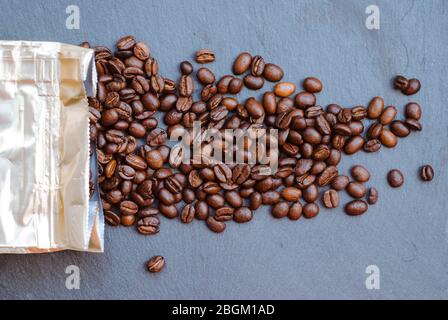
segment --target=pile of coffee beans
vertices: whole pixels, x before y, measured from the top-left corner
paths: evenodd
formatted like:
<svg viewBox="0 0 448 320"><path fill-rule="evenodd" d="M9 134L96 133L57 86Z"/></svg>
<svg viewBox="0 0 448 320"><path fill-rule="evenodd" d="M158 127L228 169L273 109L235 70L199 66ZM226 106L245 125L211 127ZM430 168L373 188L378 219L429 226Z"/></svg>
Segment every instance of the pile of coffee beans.
<svg viewBox="0 0 448 320"><path fill-rule="evenodd" d="M139 42L132 36L125 36L117 41L115 51L102 46L94 47L99 84L97 97L90 99L91 140L97 147L100 192L107 224L133 226L143 235L153 235L160 231L159 213L170 219L176 218L186 224L196 220L203 220L210 230L219 233L224 231L228 222L245 223L253 219L255 211L263 205L269 205L274 218L287 217L292 220L315 217L320 211L319 198L325 208L337 208L340 204L339 192L345 190L354 200L345 205L345 212L351 216L361 215L378 200L378 189L364 185L370 180L370 172L361 165L354 166L350 172L352 179L339 173L338 166L344 154L351 155L361 151L370 153L377 152L383 147L393 148L413 131L422 131L420 105L414 101L405 105L404 120L397 119L398 109L394 106L387 106L381 97L375 97L365 106L343 107L337 104L330 104L325 108L318 104L317 97L325 86L317 77L307 77L302 84L303 89L298 91L294 82L282 81L285 75L281 67L249 52L242 52L233 62L232 73L219 77L207 66L217 58L212 50L203 49L196 52L194 59L201 66L196 70L190 61L181 61L179 79L175 81L159 74L158 64L145 43ZM175 134L191 133L195 121L199 121L202 128L216 130L261 128L278 130L279 157L277 171L266 176L267 164L227 163L210 160L212 141L203 141L200 162L183 163L181 148L169 148L167 138ZM397 76L393 85L407 95L416 93L420 88L419 80ZM267 82L275 83L273 90L263 92L261 100L251 96L242 102L234 96L246 90L261 90ZM388 174L388 181L394 187L400 186L405 179L398 169ZM158 256L148 262L148 269L153 272L163 268L164 259ZM423 181L430 181L435 173L429 165L420 169ZM164 127L160 125L155 113L163 114Z"/></svg>

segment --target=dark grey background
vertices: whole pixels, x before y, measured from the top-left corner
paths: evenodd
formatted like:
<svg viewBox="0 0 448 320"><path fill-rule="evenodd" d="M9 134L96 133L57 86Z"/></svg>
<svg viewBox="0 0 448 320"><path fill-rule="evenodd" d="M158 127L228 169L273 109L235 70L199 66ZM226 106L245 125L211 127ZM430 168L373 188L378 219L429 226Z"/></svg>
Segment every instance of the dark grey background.
<svg viewBox="0 0 448 320"><path fill-rule="evenodd" d="M317 98L322 106L334 101L344 106L365 105L375 95L382 95L387 103L398 107L402 118L403 105L412 100L422 103L424 130L400 141L397 148L372 155L361 153L344 159L340 168L343 173L354 163L364 164L374 173L369 185L378 187L381 201L360 218L350 218L340 210L322 210L318 217L310 221L274 220L266 209L258 210L252 222L244 225L229 223L225 233L219 235L209 232L203 222L196 221L190 225L163 219L161 233L153 237L144 237L127 228L106 229L106 250L104 254L68 252L38 255L0 255L0 299L64 298L223 299L303 299L326 298L348 299L395 298L448 298L447 194L448 126L447 106L448 42L448 1L438 1L293 1L203 1L18 1L0 0L0 38L10 39L59 41L76 44L86 39L95 45L102 44L112 46L119 36L129 34L149 43L163 75L177 79L177 62L191 57L196 49L213 48L217 54L217 61L210 66L219 76L228 73L234 57L243 50L259 54L283 67L286 72L285 79L299 83L305 76L314 75L323 79L325 90ZM423 85L421 92L411 98L391 89L391 78L397 74L418 77ZM65 267L72 264L81 268L81 290L65 289ZM371 4L379 5L381 12L381 30L367 31L365 8ZM65 9L68 4L78 4L81 12L81 30L67 30ZM154 254L163 254L167 262L164 272L156 275L147 274L144 262ZM381 290L367 290L365 286L367 265L377 265L381 272ZM390 189L384 177L390 168L400 168L407 177L402 189ZM427 162L434 166L437 175L433 183L421 183L418 178L418 168ZM343 204L349 198L343 194Z"/></svg>

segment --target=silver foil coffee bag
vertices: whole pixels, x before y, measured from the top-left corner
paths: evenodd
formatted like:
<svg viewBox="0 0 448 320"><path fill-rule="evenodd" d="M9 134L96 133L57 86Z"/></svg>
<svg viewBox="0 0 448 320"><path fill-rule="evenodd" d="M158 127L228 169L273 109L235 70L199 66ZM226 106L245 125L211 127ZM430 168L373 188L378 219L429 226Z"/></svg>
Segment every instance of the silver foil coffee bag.
<svg viewBox="0 0 448 320"><path fill-rule="evenodd" d="M90 150L89 139L89 113L87 96L94 96L96 91L96 76L93 50L60 43L48 42L0 41L0 253L35 253L70 249L75 250L99 252L103 251L103 216L97 192L90 196L89 191L90 167L96 171L95 150Z"/></svg>

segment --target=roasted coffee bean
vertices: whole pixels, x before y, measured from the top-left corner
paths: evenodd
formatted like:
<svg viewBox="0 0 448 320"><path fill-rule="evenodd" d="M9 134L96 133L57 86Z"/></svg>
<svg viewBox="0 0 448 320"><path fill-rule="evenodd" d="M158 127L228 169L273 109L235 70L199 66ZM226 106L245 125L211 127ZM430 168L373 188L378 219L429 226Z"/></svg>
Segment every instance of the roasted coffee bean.
<svg viewBox="0 0 448 320"><path fill-rule="evenodd" d="M162 271L165 265L165 259L161 256L153 256L147 263L147 267L148 271L152 273L156 273Z"/></svg>
<svg viewBox="0 0 448 320"><path fill-rule="evenodd" d="M360 215L364 213L368 210L368 205L365 201L361 200L354 200L346 204L345 209L346 214L350 215L351 216L356 216Z"/></svg>
<svg viewBox="0 0 448 320"><path fill-rule="evenodd" d="M318 187L314 184L312 184L305 189L304 188L303 194L303 198L306 202L310 203L315 202L318 198L319 194Z"/></svg>
<svg viewBox="0 0 448 320"><path fill-rule="evenodd" d="M405 122L406 126L411 130L416 131L420 131L422 130L422 126L420 122L414 119L409 118L405 120Z"/></svg>
<svg viewBox="0 0 448 320"><path fill-rule="evenodd" d="M323 87L322 82L318 79L314 77L309 77L304 80L303 85L304 90L311 93L317 93L322 91Z"/></svg>
<svg viewBox="0 0 448 320"><path fill-rule="evenodd" d="M225 230L226 226L226 225L224 222L218 221L213 217L211 216L206 219L206 223L209 229L214 232L217 233L221 233Z"/></svg>
<svg viewBox="0 0 448 320"><path fill-rule="evenodd" d="M357 152L363 148L365 141L365 139L361 136L353 136L345 143L344 148L344 152L347 154L353 154Z"/></svg>
<svg viewBox="0 0 448 320"><path fill-rule="evenodd" d="M316 98L314 95L314 94L307 92L299 92L295 97L295 102L296 106L302 109L305 109L312 106L316 104Z"/></svg>
<svg viewBox="0 0 448 320"><path fill-rule="evenodd" d="M361 182L367 182L370 178L370 173L368 170L368 169L361 165L354 165L350 170L352 176L356 181Z"/></svg>
<svg viewBox="0 0 448 320"><path fill-rule="evenodd" d="M296 184L299 189L305 189L312 184L316 180L316 176L306 173L306 174L299 176L296 177Z"/></svg>
<svg viewBox="0 0 448 320"><path fill-rule="evenodd" d="M215 76L211 70L207 68L204 67L197 70L196 76L198 80L201 84L206 85L211 84L215 82ZM218 89L219 91L219 87L218 85Z"/></svg>
<svg viewBox="0 0 448 320"><path fill-rule="evenodd" d="M102 112L101 121L102 124L106 127L112 126L113 125L119 120L119 116L117 111L115 110L117 109L109 109Z"/></svg>
<svg viewBox="0 0 448 320"><path fill-rule="evenodd" d="M262 204L262 196L261 194L257 192L253 192L250 196L249 204L249 208L254 211L258 209Z"/></svg>
<svg viewBox="0 0 448 320"><path fill-rule="evenodd" d="M147 45L142 42L139 42L135 44L133 48L134 54L134 56L143 61L144 61L149 58L150 55L150 51Z"/></svg>
<svg viewBox="0 0 448 320"><path fill-rule="evenodd" d="M296 85L294 83L288 82L280 82L275 85L274 90L275 95L279 97L287 97L294 93L296 89Z"/></svg>
<svg viewBox="0 0 448 320"><path fill-rule="evenodd" d="M367 109L363 106L357 106L351 109L352 115L352 119L355 120L359 121L365 119L367 116Z"/></svg>
<svg viewBox="0 0 448 320"><path fill-rule="evenodd" d="M162 155L159 150L155 149L156 150L152 150L146 153L146 161L149 167L153 169L158 169L162 167L163 167L163 159Z"/></svg>
<svg viewBox="0 0 448 320"><path fill-rule="evenodd" d="M288 218L292 220L297 220L301 217L303 208L301 203L299 201L294 203L290 206L288 213Z"/></svg>
<svg viewBox="0 0 448 320"><path fill-rule="evenodd" d="M188 61L184 61L180 63L180 70L183 75L189 75L193 72L193 68L192 64Z"/></svg>
<svg viewBox="0 0 448 320"><path fill-rule="evenodd" d="M420 172L420 176L423 181L429 181L433 180L434 176L434 170L431 165L425 165L421 167Z"/></svg>
<svg viewBox="0 0 448 320"><path fill-rule="evenodd" d="M310 127L304 130L302 134L302 136L304 141L309 143L313 145L321 143L322 137L322 136L315 128L311 127Z"/></svg>
<svg viewBox="0 0 448 320"><path fill-rule="evenodd" d="M149 207L145 207L138 211L138 216L139 218L143 218L150 217L158 215L159 211L158 209Z"/></svg>
<svg viewBox="0 0 448 320"><path fill-rule="evenodd" d="M252 97L246 100L245 105L246 109L251 117L255 119L257 119L263 116L264 116L264 109L262 104L254 98Z"/></svg>
<svg viewBox="0 0 448 320"><path fill-rule="evenodd" d="M338 171L337 167L333 166L329 166L318 176L317 181L318 185L322 187L323 186L325 186L331 183L338 175Z"/></svg>
<svg viewBox="0 0 448 320"><path fill-rule="evenodd" d="M238 223L242 223L249 222L253 217L253 212L247 207L241 207L237 209L236 209L233 214L233 220Z"/></svg>
<svg viewBox="0 0 448 320"><path fill-rule="evenodd" d="M403 76L399 75L397 75L394 80L394 87L399 90L405 90L408 86L408 79Z"/></svg>
<svg viewBox="0 0 448 320"><path fill-rule="evenodd" d="M138 210L138 205L135 203L134 202L125 200L120 203L120 212L124 215L133 215L137 214Z"/></svg>
<svg viewBox="0 0 448 320"><path fill-rule="evenodd" d="M317 175L323 172L327 166L327 164L323 161L315 161L309 173L313 175Z"/></svg>
<svg viewBox="0 0 448 320"><path fill-rule="evenodd" d="M122 215L120 218L120 224L127 227L134 225L136 221L136 217L132 215Z"/></svg>
<svg viewBox="0 0 448 320"><path fill-rule="evenodd" d="M225 200L234 208L238 208L242 206L243 204L243 200L240 195L237 191L229 191L225 192Z"/></svg>
<svg viewBox="0 0 448 320"><path fill-rule="evenodd" d="M406 118L408 118L416 120L420 120L422 111L421 112L421 108L419 104L414 102L409 102L405 107L405 114Z"/></svg>
<svg viewBox="0 0 448 320"><path fill-rule="evenodd" d="M333 136L332 141L332 146L337 150L342 150L344 147L346 143L346 137L338 134L337 134Z"/></svg>
<svg viewBox="0 0 448 320"><path fill-rule="evenodd" d="M314 119L323 114L323 110L321 106L310 106L305 110L305 114L306 118L310 119Z"/></svg>
<svg viewBox="0 0 448 320"><path fill-rule="evenodd" d="M218 183L211 181L207 181L209 182L205 182L202 186L203 191L207 193L208 194L217 194L221 191L221 187L218 184Z"/></svg>
<svg viewBox="0 0 448 320"><path fill-rule="evenodd" d="M262 76L264 71L265 65L264 59L260 56L254 56L251 63L251 72L253 76Z"/></svg>
<svg viewBox="0 0 448 320"><path fill-rule="evenodd" d="M348 124L341 123L337 123L333 128L333 130L336 134L344 136L348 136L352 135L352 131Z"/></svg>
<svg viewBox="0 0 448 320"><path fill-rule="evenodd" d="M405 123L399 120L394 120L390 125L390 129L393 134L394 134L398 137L405 137L409 135L410 134L410 130L409 129L405 124Z"/></svg>
<svg viewBox="0 0 448 320"><path fill-rule="evenodd" d="M251 168L251 178L255 180L262 180L271 174L271 168L266 165L257 165Z"/></svg>
<svg viewBox="0 0 448 320"><path fill-rule="evenodd" d="M183 223L190 223L194 220L195 214L195 208L193 204L189 204L185 205L181 212L180 218Z"/></svg>
<svg viewBox="0 0 448 320"><path fill-rule="evenodd" d="M249 165L245 164L239 164L233 169L232 174L232 179L235 184L239 185L241 184L248 179L251 173L251 169Z"/></svg>
<svg viewBox="0 0 448 320"><path fill-rule="evenodd" d="M243 80L242 80L238 78L233 78L230 82L228 88L228 93L233 94L238 94L242 89L244 84Z"/></svg>
<svg viewBox="0 0 448 320"><path fill-rule="evenodd" d="M401 186L404 182L404 177L401 171L397 169L390 170L387 176L387 179L391 187L392 187L396 188Z"/></svg>
<svg viewBox="0 0 448 320"><path fill-rule="evenodd" d="M260 77L254 76L251 74L247 74L243 79L244 85L249 89L253 90L257 90L262 88L264 84L264 78Z"/></svg>
<svg viewBox="0 0 448 320"><path fill-rule="evenodd" d="M120 216L110 210L105 210L104 213L105 221L108 225L113 226L118 226L120 223Z"/></svg>
<svg viewBox="0 0 448 320"><path fill-rule="evenodd" d="M226 164L222 163L221 163L213 167L215 175L218 181L225 182L230 181L232 178L232 171Z"/></svg>
<svg viewBox="0 0 448 320"><path fill-rule="evenodd" d="M270 191L262 193L262 204L267 205L272 205L278 203L280 200L280 196L279 192L275 191Z"/></svg>
<svg viewBox="0 0 448 320"><path fill-rule="evenodd" d="M147 164L146 164L144 159L141 157L137 155L133 154L130 154L125 157L125 159L126 163L130 166L136 170L144 170L147 168Z"/></svg>
<svg viewBox="0 0 448 320"><path fill-rule="evenodd" d="M234 77L230 75L226 75L222 77L221 78L217 84L217 88L219 93L224 94L228 93L230 83ZM209 82L211 83L215 82L213 81L214 82Z"/></svg>
<svg viewBox="0 0 448 320"><path fill-rule="evenodd" d="M370 119L375 119L380 117L383 111L384 107L384 100L380 97L374 97L370 102L367 109L367 117Z"/></svg>
<svg viewBox="0 0 448 320"><path fill-rule="evenodd" d="M341 109L337 116L338 121L342 123L349 123L352 119L352 114L351 109L347 108L342 108L344 109Z"/></svg>
<svg viewBox="0 0 448 320"><path fill-rule="evenodd" d="M150 111L155 111L159 109L160 105L160 101L156 95L150 92L149 92L142 96L141 100L145 108Z"/></svg>
<svg viewBox="0 0 448 320"><path fill-rule="evenodd" d="M373 205L378 201L379 194L377 189L373 187L371 188L370 188L368 192L368 196L367 198L368 204Z"/></svg>
<svg viewBox="0 0 448 320"><path fill-rule="evenodd" d="M350 129L352 135L356 136L357 135L361 135L364 131L364 126L362 122L361 121L353 120L348 124L348 125Z"/></svg>
<svg viewBox="0 0 448 320"><path fill-rule="evenodd" d="M330 153L330 149L327 145L323 144L317 145L313 152L313 156L314 160L319 161L323 161L327 159L329 157Z"/></svg>
<svg viewBox="0 0 448 320"><path fill-rule="evenodd" d="M201 99L206 102L218 92L217 86L213 84L209 84L209 85L203 87L202 91L201 92Z"/></svg>
<svg viewBox="0 0 448 320"><path fill-rule="evenodd" d="M370 139L377 139L380 135L383 128L383 125L380 123L373 123L369 128L367 132L367 137Z"/></svg>
<svg viewBox="0 0 448 320"><path fill-rule="evenodd" d="M286 202L279 202L272 207L271 212L274 218L283 218L287 216L290 209L289 204Z"/></svg>
<svg viewBox="0 0 448 320"><path fill-rule="evenodd" d="M397 136L390 131L384 128L383 129L382 131L381 131L379 139L383 145L389 148L392 148L396 146L398 142Z"/></svg>
<svg viewBox="0 0 448 320"><path fill-rule="evenodd" d="M104 170L104 175L105 173L106 178L110 178L114 175L117 165L117 164L116 160L112 159L114 160L109 161L106 166Z"/></svg>
<svg viewBox="0 0 448 320"><path fill-rule="evenodd" d="M364 151L369 152L374 152L378 151L381 147L381 142L377 139L371 139L366 142L363 147Z"/></svg>
<svg viewBox="0 0 448 320"><path fill-rule="evenodd" d="M406 95L411 95L415 94L420 90L421 86L420 81L417 79L409 79L408 82L408 84L406 88L402 90L402 94L403 93Z"/></svg>
<svg viewBox="0 0 448 320"><path fill-rule="evenodd" d="M206 201L209 206L215 209L217 209L224 206L225 202L224 198L219 194L215 194L207 196Z"/></svg>
<svg viewBox="0 0 448 320"><path fill-rule="evenodd" d="M331 127L329 123L323 114L320 114L316 119L316 127L319 132L323 135L329 135L331 132Z"/></svg>
<svg viewBox="0 0 448 320"><path fill-rule="evenodd" d="M277 82L281 80L283 78L284 74L283 70L278 66L274 64L270 63L265 64L263 74L263 75L265 79L271 82Z"/></svg>
<svg viewBox="0 0 448 320"><path fill-rule="evenodd" d="M317 216L320 210L319 206L315 203L307 203L303 208L302 212L304 217L308 219L315 218L313 217Z"/></svg>
<svg viewBox="0 0 448 320"><path fill-rule="evenodd" d="M275 93L273 92L267 92L263 94L263 103L264 109L266 113L271 115L276 114L277 109L277 105Z"/></svg>
<svg viewBox="0 0 448 320"><path fill-rule="evenodd" d="M178 88L179 95L183 97L190 97L192 94L194 90L194 86L192 77L188 75L182 75L179 81Z"/></svg>
<svg viewBox="0 0 448 320"><path fill-rule="evenodd" d="M229 221L233 219L235 209L230 207L222 207L216 210L214 218L218 221L224 222Z"/></svg>
<svg viewBox="0 0 448 320"><path fill-rule="evenodd" d="M338 207L340 202L338 193L337 191L333 189L329 189L323 193L322 200L322 202L326 208L334 208Z"/></svg>
<svg viewBox="0 0 448 320"><path fill-rule="evenodd" d="M233 66L233 72L235 75L239 75L244 73L250 69L252 62L252 56L247 52L242 52L235 60Z"/></svg>
<svg viewBox="0 0 448 320"><path fill-rule="evenodd" d="M158 193L158 198L163 204L167 205L171 205L175 203L175 200L172 193L166 189L165 188L161 188Z"/></svg>
<svg viewBox="0 0 448 320"><path fill-rule="evenodd" d="M367 192L367 188L362 183L358 182L350 182L347 187L346 189L348 194L352 197L356 199L359 199L365 196Z"/></svg>
<svg viewBox="0 0 448 320"><path fill-rule="evenodd" d="M195 57L196 62L202 64L211 63L211 62L215 61L215 55L213 51L209 49L203 49L196 52Z"/></svg>
<svg viewBox="0 0 448 320"><path fill-rule="evenodd" d="M139 233L146 235L152 235L157 234L160 230L160 223L159 219L155 216L151 216L140 219L137 224L137 229Z"/></svg>
<svg viewBox="0 0 448 320"><path fill-rule="evenodd" d="M329 165L337 166L340 162L342 157L342 154L340 150L334 149L333 148L330 150L330 154L329 156L326 160L326 164Z"/></svg>
<svg viewBox="0 0 448 320"><path fill-rule="evenodd" d="M205 220L208 218L209 214L209 207L205 201L199 201L195 203L195 218L199 220Z"/></svg>
<svg viewBox="0 0 448 320"><path fill-rule="evenodd" d="M340 176L335 177L331 183L331 187L336 190L339 191L344 190L348 185L350 181L349 182L349 177L348 177L344 175L338 175Z"/></svg>
<svg viewBox="0 0 448 320"><path fill-rule="evenodd" d="M287 187L282 190L281 193L282 198L286 200L287 201L295 202L299 201L299 200L302 195L302 191L299 189L295 187Z"/></svg>
<svg viewBox="0 0 448 320"><path fill-rule="evenodd" d="M397 113L397 111L396 107L392 106L387 106L383 111L379 119L379 121L382 125L386 125L391 123L395 118Z"/></svg>
<svg viewBox="0 0 448 320"><path fill-rule="evenodd" d="M341 106L340 106L336 104L329 104L326 109L327 113L335 115L337 115L340 111L342 109Z"/></svg>

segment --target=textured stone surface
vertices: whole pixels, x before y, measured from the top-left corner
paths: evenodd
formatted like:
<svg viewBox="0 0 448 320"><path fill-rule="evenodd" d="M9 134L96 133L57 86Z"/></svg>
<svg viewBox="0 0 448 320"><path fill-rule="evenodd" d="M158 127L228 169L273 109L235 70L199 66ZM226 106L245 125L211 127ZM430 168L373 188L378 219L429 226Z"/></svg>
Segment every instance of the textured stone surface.
<svg viewBox="0 0 448 320"><path fill-rule="evenodd" d="M49 40L77 44L84 40L111 46L120 35L131 34L149 43L153 53L159 59L161 74L177 79L177 62L192 57L195 50L206 47L214 49L218 60L210 67L221 74L229 72L234 57L242 50L260 54L284 67L286 79L298 83L307 76L314 75L323 79L325 90L317 97L321 106L333 102L348 106L366 103L375 95L383 96L387 104L397 106L402 117L405 103L414 100L422 104L424 130L400 141L397 148L372 155L362 153L344 159L340 169L347 173L352 164L361 163L373 173L369 185L378 187L381 200L364 215L356 218L346 216L341 209L324 210L312 221L274 220L265 209L257 210L253 222L241 225L229 223L225 233L218 235L209 232L203 222L196 221L187 227L180 222L162 219L161 233L154 237L144 237L124 227L106 230L106 251L103 255L71 252L28 256L0 255L0 299L63 298L140 298L155 299L222 298L226 299L393 298L448 298L447 178L448 148L447 84L448 64L448 3L444 1L374 1L381 9L381 30L372 32L365 28L365 9L373 1L250 1L246 0L224 1L12 1L0 0L0 19L1 35L4 39ZM408 98L391 89L391 78L397 74L418 77L424 86L419 94ZM65 30L65 7L77 2L81 11L81 30ZM65 267L73 263L81 268L81 290L65 289ZM366 267L373 264L381 269L381 290L366 290ZM157 253L166 257L166 268L161 274L151 275L144 269L146 260ZM392 189L387 185L386 174L392 168L399 168L407 177L401 189ZM433 164L437 177L430 183L421 183L418 178L418 167L427 163ZM341 194L341 204L348 200L347 194Z"/></svg>

